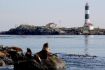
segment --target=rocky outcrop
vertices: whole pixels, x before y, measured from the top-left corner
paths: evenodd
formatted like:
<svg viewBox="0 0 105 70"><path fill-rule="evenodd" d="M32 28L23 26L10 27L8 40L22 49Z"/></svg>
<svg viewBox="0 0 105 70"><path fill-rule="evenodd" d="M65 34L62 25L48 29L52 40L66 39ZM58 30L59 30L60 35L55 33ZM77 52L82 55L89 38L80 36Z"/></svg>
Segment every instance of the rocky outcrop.
<svg viewBox="0 0 105 70"><path fill-rule="evenodd" d="M14 66L14 70L27 70L25 69L30 70L65 70L65 64L61 59L56 56L55 57L54 55L49 58L51 59L44 60L40 63L42 64L36 62L34 59L21 61L15 63Z"/></svg>
<svg viewBox="0 0 105 70"><path fill-rule="evenodd" d="M21 25L15 28L11 28L10 30L2 32L0 32L0 34L5 35L85 35L84 30L84 28L83 27L79 27L67 28L57 28L55 24L54 23L50 23L45 26L39 26L25 25ZM95 28L93 29L95 30L89 30L88 36L89 35L105 35L105 29Z"/></svg>
<svg viewBox="0 0 105 70"><path fill-rule="evenodd" d="M34 57L33 55L32 58L26 58L28 57L23 54L23 50L21 48L13 46L11 47L6 47L0 46L0 66L13 65L14 65L14 70L65 70L65 64L63 60L61 59L56 55L55 54L51 56L49 56L47 60L42 60L41 63L37 62L35 58Z"/></svg>
<svg viewBox="0 0 105 70"><path fill-rule="evenodd" d="M37 26L25 25L21 25L15 28L10 29L9 31L1 32L1 34L5 34L14 35L58 35L59 33L60 32L56 31L57 30L49 27L43 26Z"/></svg>
<svg viewBox="0 0 105 70"><path fill-rule="evenodd" d="M10 52L17 52L15 53L21 52L22 54L22 49L18 47L12 46L13 47L9 47L5 46L7 47L0 46L0 66L8 65L12 65L13 63L12 57Z"/></svg>

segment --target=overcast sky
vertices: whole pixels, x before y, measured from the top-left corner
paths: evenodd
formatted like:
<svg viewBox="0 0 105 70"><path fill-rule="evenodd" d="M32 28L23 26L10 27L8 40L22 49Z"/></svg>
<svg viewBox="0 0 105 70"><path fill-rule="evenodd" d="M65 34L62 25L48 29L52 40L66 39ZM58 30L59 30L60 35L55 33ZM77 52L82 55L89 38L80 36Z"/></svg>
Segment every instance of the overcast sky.
<svg viewBox="0 0 105 70"><path fill-rule="evenodd" d="M8 30L9 29L17 26L21 24L25 24L36 25L40 26L41 25L45 25L50 22L54 22L55 23L59 26L66 27L76 27L83 26L84 22L84 7L86 3L86 0L0 0L0 31ZM105 0L88 0L90 7L90 19L92 23L93 23L95 27L105 28Z"/></svg>

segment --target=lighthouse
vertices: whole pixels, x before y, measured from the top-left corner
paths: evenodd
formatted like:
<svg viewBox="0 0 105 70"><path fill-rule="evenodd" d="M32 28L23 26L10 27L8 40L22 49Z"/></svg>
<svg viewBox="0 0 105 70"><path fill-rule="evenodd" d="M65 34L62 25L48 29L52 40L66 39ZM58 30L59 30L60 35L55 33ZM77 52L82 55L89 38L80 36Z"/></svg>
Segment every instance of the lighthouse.
<svg viewBox="0 0 105 70"><path fill-rule="evenodd" d="M86 2L85 9L85 22L83 28L84 28L83 32L84 30L84 33L89 33L89 31L94 30L94 27L90 20L90 16L88 15L90 15L89 10L90 12L89 8L89 4L87 3Z"/></svg>

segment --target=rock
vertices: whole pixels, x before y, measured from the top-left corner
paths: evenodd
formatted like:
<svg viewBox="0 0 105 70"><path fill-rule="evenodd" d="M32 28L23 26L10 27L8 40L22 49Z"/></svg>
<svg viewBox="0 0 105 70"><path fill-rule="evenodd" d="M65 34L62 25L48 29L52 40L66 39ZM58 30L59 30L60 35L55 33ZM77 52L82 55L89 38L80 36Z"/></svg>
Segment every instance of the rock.
<svg viewBox="0 0 105 70"><path fill-rule="evenodd" d="M23 52L21 48L13 46L14 47L2 47L2 48L0 52L0 59L1 57L0 62L0 66L11 65L13 64L14 66L14 70L65 70L65 63L61 60L63 59L61 59L57 56L55 55L49 56L47 60L42 60L41 63L39 63L33 58L27 59L26 56L23 55Z"/></svg>
<svg viewBox="0 0 105 70"><path fill-rule="evenodd" d="M15 62L14 66L14 70L65 70L65 64L61 59L56 56L51 56L53 57L49 57L49 59L45 60L42 61L41 64L36 62L34 59L28 60L24 60L16 62Z"/></svg>
<svg viewBox="0 0 105 70"><path fill-rule="evenodd" d="M15 58L17 58L20 57L20 55L23 56L21 55L23 51L22 51L22 49L18 47L15 47L16 46L8 47L7 45L5 48L3 45L0 45L0 66L5 66L5 65L13 65L13 60L12 57L14 57L14 60L17 60ZM15 55L15 56L14 55ZM17 56L16 56L17 55Z"/></svg>
<svg viewBox="0 0 105 70"><path fill-rule="evenodd" d="M6 57L2 60L4 61L6 65L13 65L14 62L13 61L11 58Z"/></svg>
<svg viewBox="0 0 105 70"><path fill-rule="evenodd" d="M1 59L0 60L0 66L5 66L6 65L4 61Z"/></svg>
<svg viewBox="0 0 105 70"><path fill-rule="evenodd" d="M63 60L56 55L53 55L49 57L48 58L44 63L43 61L44 65L46 65L47 66L49 70L64 70L65 68L65 64Z"/></svg>

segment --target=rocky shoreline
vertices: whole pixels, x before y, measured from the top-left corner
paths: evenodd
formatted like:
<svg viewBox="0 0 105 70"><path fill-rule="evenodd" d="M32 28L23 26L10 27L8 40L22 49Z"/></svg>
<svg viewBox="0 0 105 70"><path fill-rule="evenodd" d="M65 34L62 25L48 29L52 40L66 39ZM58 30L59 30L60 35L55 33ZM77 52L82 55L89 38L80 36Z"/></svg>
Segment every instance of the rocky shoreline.
<svg viewBox="0 0 105 70"><path fill-rule="evenodd" d="M40 26L26 25L21 25L15 28L11 28L10 30L6 31L0 32L1 35L85 35L83 32L83 27L79 27L69 28L61 28L49 26L48 25L44 26ZM105 29L96 28L93 30L89 31L88 35L105 35Z"/></svg>

